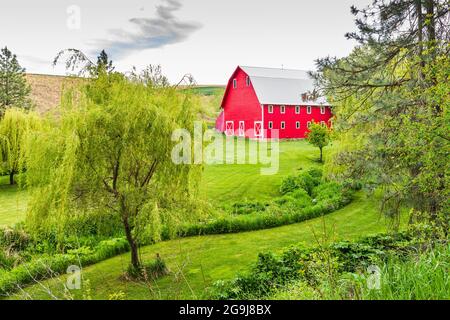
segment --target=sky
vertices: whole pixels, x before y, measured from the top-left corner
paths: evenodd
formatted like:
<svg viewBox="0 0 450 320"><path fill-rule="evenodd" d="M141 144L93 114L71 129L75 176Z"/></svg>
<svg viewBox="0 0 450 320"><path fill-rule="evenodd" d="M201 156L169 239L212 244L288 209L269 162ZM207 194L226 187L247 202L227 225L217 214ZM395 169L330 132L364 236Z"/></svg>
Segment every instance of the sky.
<svg viewBox="0 0 450 320"><path fill-rule="evenodd" d="M238 65L307 70L314 70L316 58L328 56L346 56L356 44L345 38L345 33L355 31L354 18L350 13L350 6L364 7L372 0L128 0L124 1L96 0L14 0L0 3L0 47L6 46L17 55L20 63L29 73L66 74L64 63L53 68L52 61L61 49L74 48L81 50L93 60L101 50L105 49L112 59L118 71L127 72L134 66L139 70L150 64L160 64L171 82L176 83L186 74L192 74L198 84L225 84Z"/></svg>

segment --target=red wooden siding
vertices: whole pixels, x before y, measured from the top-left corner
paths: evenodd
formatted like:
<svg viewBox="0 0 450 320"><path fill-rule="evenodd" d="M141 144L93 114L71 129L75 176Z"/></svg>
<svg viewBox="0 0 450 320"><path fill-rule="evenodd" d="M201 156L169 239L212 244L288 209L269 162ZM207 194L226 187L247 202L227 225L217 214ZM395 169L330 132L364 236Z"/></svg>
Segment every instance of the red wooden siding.
<svg viewBox="0 0 450 320"><path fill-rule="evenodd" d="M258 132L264 133L264 138L272 138L272 133L268 123L272 123L272 129L279 129L279 139L301 139L305 138L308 131L307 125L309 121L319 123L323 121L326 125L331 126L330 120L332 117L331 107L325 106L325 111L322 115L320 106L311 106L311 114L307 113L307 105L300 105L300 113L296 115L296 106L290 105L285 105L285 112L281 113L281 105L273 105L273 113L269 113L269 105L261 105L256 94L249 77L239 66L230 79L222 102L222 107L223 111L218 118L216 122L216 129L228 135L242 136L243 125L245 129L245 137L252 138L259 138ZM282 129L282 122L286 126ZM297 122L301 124L297 129Z"/></svg>
<svg viewBox="0 0 450 320"><path fill-rule="evenodd" d="M234 126L234 135L239 136L239 132L240 122L243 121L245 128L245 136L249 138L256 138L254 130L255 126L255 122L262 121L262 109L251 83L247 87L247 76L242 69L238 68L230 79L228 84L222 104L222 107L224 111L223 120L225 127L221 130L215 126L219 131L227 133L226 130L226 122L233 122ZM237 86L235 89L233 85L234 80L236 80Z"/></svg>
<svg viewBox="0 0 450 320"><path fill-rule="evenodd" d="M300 105L300 114L296 114L295 106L285 106L285 113L282 114L279 105L273 105L273 113L269 113L269 106L264 104L264 126L267 130L267 139L272 137L269 127L269 122L273 123L273 129L279 129L279 139L300 139L305 138L308 131L307 127L307 123L313 121L317 123L324 121L329 127L332 114L329 107L325 107L325 114L321 114L320 106L311 106L311 114L307 114L307 105ZM285 129L281 129L281 122L285 121ZM296 122L300 122L300 128L296 129Z"/></svg>

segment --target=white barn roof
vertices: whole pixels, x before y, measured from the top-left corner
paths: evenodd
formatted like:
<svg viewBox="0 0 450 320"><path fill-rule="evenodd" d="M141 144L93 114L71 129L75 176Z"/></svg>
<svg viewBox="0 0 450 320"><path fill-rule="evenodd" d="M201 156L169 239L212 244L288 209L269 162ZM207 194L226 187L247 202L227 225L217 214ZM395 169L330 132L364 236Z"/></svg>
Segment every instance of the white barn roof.
<svg viewBox="0 0 450 320"><path fill-rule="evenodd" d="M240 66L240 67L250 78L260 103L263 104L286 105L302 105L306 104L313 105L328 105L328 104L325 98L320 98L315 101L303 101L302 94L313 91L314 89L314 81L311 79L306 71L283 69L267 68Z"/></svg>

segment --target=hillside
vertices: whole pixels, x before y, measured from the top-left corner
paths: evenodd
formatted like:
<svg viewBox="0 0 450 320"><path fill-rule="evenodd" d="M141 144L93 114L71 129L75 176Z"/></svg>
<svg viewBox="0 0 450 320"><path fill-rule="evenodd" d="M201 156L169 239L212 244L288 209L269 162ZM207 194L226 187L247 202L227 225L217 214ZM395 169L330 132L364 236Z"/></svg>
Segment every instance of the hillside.
<svg viewBox="0 0 450 320"><path fill-rule="evenodd" d="M27 81L31 87L31 99L35 106L37 111L42 114L50 110L59 104L63 88L75 85L83 79L79 78L62 76L37 74L26 74Z"/></svg>
<svg viewBox="0 0 450 320"><path fill-rule="evenodd" d="M35 106L37 111L41 114L45 113L57 106L60 102L61 94L64 88L70 87L80 83L84 80L81 78L55 75L35 74L26 74L27 81L31 87L31 99ZM203 111L202 118L209 122L213 122L218 111L221 99L225 88L221 86L199 85L192 89L192 93L199 95L202 99Z"/></svg>

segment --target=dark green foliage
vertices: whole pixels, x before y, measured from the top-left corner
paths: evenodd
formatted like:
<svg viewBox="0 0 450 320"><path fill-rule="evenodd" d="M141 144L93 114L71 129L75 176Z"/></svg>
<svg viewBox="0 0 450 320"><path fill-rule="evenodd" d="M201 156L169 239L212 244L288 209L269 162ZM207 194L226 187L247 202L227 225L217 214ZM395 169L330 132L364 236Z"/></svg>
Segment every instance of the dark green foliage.
<svg viewBox="0 0 450 320"><path fill-rule="evenodd" d="M232 209L233 214L239 215L243 215L258 212L264 212L269 204L267 204L257 201L253 201L255 202L238 202L233 204Z"/></svg>
<svg viewBox="0 0 450 320"><path fill-rule="evenodd" d="M101 73L108 73L108 74L113 72L115 68L113 65L112 59L111 61L105 51L106 50L102 50L97 58L96 71L97 76Z"/></svg>
<svg viewBox="0 0 450 320"><path fill-rule="evenodd" d="M12 107L29 108L30 106L30 102L28 96L30 92L30 88L25 79L25 69L21 67L17 59L16 55L11 52L7 47L0 50L0 119L7 109Z"/></svg>
<svg viewBox="0 0 450 320"><path fill-rule="evenodd" d="M442 213L448 213L448 200L449 196L448 175L450 168L448 157L450 120L448 110L450 103L449 88L450 66L449 26L448 22L450 3L446 0L398 1L375 0L363 9L353 7L352 12L356 17L356 26L359 31L346 35L350 39L356 40L359 44L348 57L340 58L324 58L317 61L319 73L315 75L318 84L333 104L333 112L336 116L334 131L340 141L338 150L330 163L329 176L344 181L353 180L357 184L362 183L366 188L383 190L383 211L388 216L399 217L402 208L409 207L418 212L425 212L423 219L433 221Z"/></svg>
<svg viewBox="0 0 450 320"><path fill-rule="evenodd" d="M87 266L93 264L129 250L128 242L123 238L118 238L100 242L95 248L85 247L80 247L76 249L72 249L63 254L49 255L42 255L38 258L22 264L7 272L0 272L0 295L11 293L19 287L40 280L59 274L65 273L67 269L70 265L76 265Z"/></svg>
<svg viewBox="0 0 450 320"><path fill-rule="evenodd" d="M233 233L257 230L276 227L300 222L330 213L346 205L351 201L352 193L350 189L346 189L336 183L322 183L322 172L318 169L310 169L310 170L302 172L295 176L290 176L284 179L280 188L282 196L275 199L272 203L250 202L235 203L232 207L231 211L232 215L218 218L212 221L201 223L191 223L183 225L177 230L176 235L181 237L211 234L216 234ZM171 238L169 231L166 227L163 231L162 239L167 239Z"/></svg>
<svg viewBox="0 0 450 320"><path fill-rule="evenodd" d="M135 279L148 281L149 280L155 280L159 278L168 274L169 270L166 265L163 259L157 254L155 260L149 263L145 263L143 266L138 269L133 268L133 266L129 265L126 276Z"/></svg>
<svg viewBox="0 0 450 320"><path fill-rule="evenodd" d="M349 272L355 272L366 267L375 261L382 260L393 255L406 256L418 249L407 234L397 234L392 236L380 235L364 238L356 242L345 241L334 243L324 248L320 247L311 249L300 246L293 246L286 249L279 256L272 253L261 253L251 271L245 274L240 275L233 280L216 282L211 290L211 297L217 299L261 299L267 297L281 287L294 281L302 280L312 284L317 283L322 275L325 268L333 268L332 272L344 273Z"/></svg>
<svg viewBox="0 0 450 320"><path fill-rule="evenodd" d="M290 176L284 179L280 187L280 193L284 195L288 193L301 188L305 190L311 196L313 188L319 184L322 178L322 174L320 170L316 169L311 169L308 171L303 171L296 176Z"/></svg>

